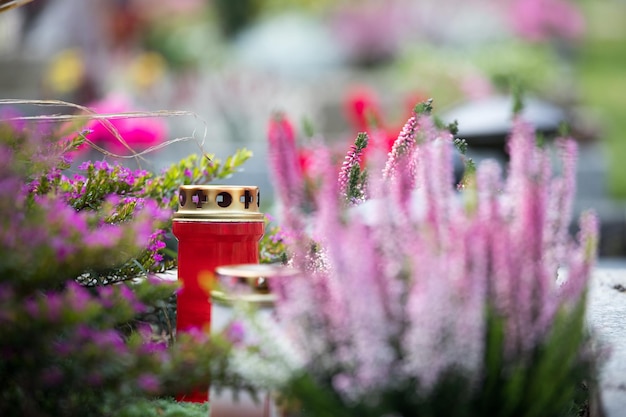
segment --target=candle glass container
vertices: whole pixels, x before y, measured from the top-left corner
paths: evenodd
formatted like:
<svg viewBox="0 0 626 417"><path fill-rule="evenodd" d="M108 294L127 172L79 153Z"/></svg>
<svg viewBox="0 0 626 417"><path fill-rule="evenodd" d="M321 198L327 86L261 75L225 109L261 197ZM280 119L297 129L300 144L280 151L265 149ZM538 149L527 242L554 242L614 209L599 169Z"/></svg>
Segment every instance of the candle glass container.
<svg viewBox="0 0 626 417"><path fill-rule="evenodd" d="M177 295L177 314L176 329L178 333L192 330L210 332L211 316L210 290L215 282L215 270L216 266L242 263L255 264L259 262L259 241L264 233L264 215L259 211L260 197L258 186L230 186L184 185L179 188L179 207L173 218L172 230L178 241L178 279L182 286ZM177 397L180 401L197 402L208 402L208 389L199 388L197 392L183 394Z"/></svg>

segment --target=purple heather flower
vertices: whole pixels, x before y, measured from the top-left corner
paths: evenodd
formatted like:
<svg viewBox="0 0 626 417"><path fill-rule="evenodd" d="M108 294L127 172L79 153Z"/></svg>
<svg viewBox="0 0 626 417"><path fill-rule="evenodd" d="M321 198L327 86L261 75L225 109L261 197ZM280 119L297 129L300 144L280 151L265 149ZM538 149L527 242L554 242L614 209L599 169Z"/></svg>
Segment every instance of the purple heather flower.
<svg viewBox="0 0 626 417"><path fill-rule="evenodd" d="M105 171L109 173L113 171L113 167L109 165L106 161L100 160L99 161L95 161L93 164L95 170L98 171Z"/></svg>
<svg viewBox="0 0 626 417"><path fill-rule="evenodd" d="M113 286L108 285L104 286L98 287L99 302L105 309L109 309L113 307L114 303L113 299L114 291Z"/></svg>
<svg viewBox="0 0 626 417"><path fill-rule="evenodd" d="M72 243L67 241L64 237L54 236L50 240L49 245L54 251L56 258L59 262L63 262L71 255L75 252L76 247Z"/></svg>
<svg viewBox="0 0 626 417"><path fill-rule="evenodd" d="M44 300L45 302L46 317L48 321L53 322L57 322L60 320L63 308L64 308L64 301L59 293L50 292L46 295Z"/></svg>
<svg viewBox="0 0 626 417"><path fill-rule="evenodd" d="M413 157L412 153L416 144L416 132L419 122L417 114L413 114L404 125L400 133L394 143L390 152L382 175L386 178L394 177L393 176L398 163L398 159L402 158L406 158L410 161Z"/></svg>
<svg viewBox="0 0 626 417"><path fill-rule="evenodd" d="M40 315L39 302L35 299L31 298L24 301L24 309L29 316L33 319L38 319Z"/></svg>
<svg viewBox="0 0 626 417"><path fill-rule="evenodd" d="M137 386L142 390L149 393L157 393L160 389L160 380L154 375L145 373L138 376L137 381Z"/></svg>
<svg viewBox="0 0 626 417"><path fill-rule="evenodd" d="M49 387L53 387L58 385L62 383L64 375L62 370L58 366L52 365L42 370L39 377L43 384Z"/></svg>
<svg viewBox="0 0 626 417"><path fill-rule="evenodd" d="M100 226L96 229L89 232L83 237L82 241L84 245L90 248L114 248L119 242L123 236L123 231L122 226L105 224Z"/></svg>
<svg viewBox="0 0 626 417"><path fill-rule="evenodd" d="M88 385L92 387L97 388L101 387L104 381L104 377L100 371L96 370L93 370L86 374L85 380Z"/></svg>
<svg viewBox="0 0 626 417"><path fill-rule="evenodd" d="M225 335L228 341L229 341L234 345L241 345L245 338L246 331L245 326L242 322L238 321L234 321L228 325L225 331Z"/></svg>
<svg viewBox="0 0 626 417"><path fill-rule="evenodd" d="M46 175L48 181L53 182L60 179L62 175L60 170L57 168L52 168Z"/></svg>
<svg viewBox="0 0 626 417"><path fill-rule="evenodd" d="M164 361L164 357L168 351L168 347L165 342L145 341L141 346L139 352L143 354L152 355L156 356L158 358L162 358Z"/></svg>
<svg viewBox="0 0 626 417"><path fill-rule="evenodd" d="M149 252L150 251L154 251L155 252L166 247L166 243L162 240L164 235L164 230L160 229L156 231L150 236L150 243L148 247Z"/></svg>
<svg viewBox="0 0 626 417"><path fill-rule="evenodd" d="M71 184L79 183L83 183L86 181L86 177L82 175L76 173L70 181Z"/></svg>
<svg viewBox="0 0 626 417"><path fill-rule="evenodd" d="M16 132L22 132L26 127L26 121L19 119L23 116L20 111L12 107L0 106L0 125L4 124L8 124L11 129Z"/></svg>
<svg viewBox="0 0 626 417"><path fill-rule="evenodd" d="M146 310L145 305L139 301L136 295L128 286L124 285L120 285L118 288L119 293L123 300L129 303L135 312L142 312Z"/></svg>
<svg viewBox="0 0 626 417"><path fill-rule="evenodd" d="M98 288L99 302L106 308L110 308L115 306L122 302L129 306L136 312L141 312L145 311L145 307L137 298L134 292L124 284L112 286L103 286Z"/></svg>
<svg viewBox="0 0 626 417"><path fill-rule="evenodd" d="M279 243L285 240L285 238L283 232L280 230L276 230L269 238L272 243Z"/></svg>
<svg viewBox="0 0 626 417"><path fill-rule="evenodd" d="M115 330L109 329L107 330L90 330L90 339L98 349L107 352L111 352L118 355L126 354L127 348L120 334Z"/></svg>
<svg viewBox="0 0 626 417"><path fill-rule="evenodd" d="M53 350L55 354L62 358L66 358L72 356L74 352L77 348L73 341L62 339L64 340L59 340L53 343Z"/></svg>
<svg viewBox="0 0 626 417"><path fill-rule="evenodd" d="M67 306L71 308L75 312L80 313L86 310L92 300L91 296L87 290L77 283L73 282L69 282L65 291L66 300Z"/></svg>
<svg viewBox="0 0 626 417"><path fill-rule="evenodd" d="M92 162L90 161L84 161L86 162L82 162L78 167L78 169L82 171L86 171L92 166Z"/></svg>
<svg viewBox="0 0 626 417"><path fill-rule="evenodd" d="M125 183L130 186L134 185L136 181L136 179L133 173L130 169L121 166L117 166L115 167L118 171L116 180L121 181Z"/></svg>

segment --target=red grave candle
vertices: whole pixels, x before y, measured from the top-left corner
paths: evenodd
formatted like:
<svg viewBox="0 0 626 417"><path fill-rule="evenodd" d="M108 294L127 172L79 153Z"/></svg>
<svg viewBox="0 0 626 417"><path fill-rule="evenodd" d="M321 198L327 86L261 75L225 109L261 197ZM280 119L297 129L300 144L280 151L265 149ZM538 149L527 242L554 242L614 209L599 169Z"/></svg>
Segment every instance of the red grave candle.
<svg viewBox="0 0 626 417"><path fill-rule="evenodd" d="M210 291L215 281L215 268L224 265L259 263L259 248L258 243L264 232L264 216L259 211L259 192L256 186L212 186L186 185L179 188L179 208L173 219L173 232L178 240L178 279L182 285L177 297L177 332L197 329L210 332L211 314ZM195 402L205 402L209 400L208 387L199 387L196 391L178 396L178 401Z"/></svg>

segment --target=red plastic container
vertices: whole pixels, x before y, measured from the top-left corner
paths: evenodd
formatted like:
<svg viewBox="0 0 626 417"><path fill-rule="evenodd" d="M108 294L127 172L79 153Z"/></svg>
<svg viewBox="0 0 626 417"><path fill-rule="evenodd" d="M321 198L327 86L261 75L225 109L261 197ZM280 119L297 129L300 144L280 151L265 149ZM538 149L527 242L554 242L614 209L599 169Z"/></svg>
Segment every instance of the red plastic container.
<svg viewBox="0 0 626 417"><path fill-rule="evenodd" d="M259 263L259 248L258 243L264 232L264 216L259 211L259 193L257 187L247 186L208 186L191 185L179 187L179 208L173 219L173 232L179 242L178 249L178 279L182 285L177 297L177 333L194 329L210 332L211 314L210 292L215 282L215 268L224 265ZM189 402L204 402L208 400L208 385L191 393L178 395L177 400Z"/></svg>

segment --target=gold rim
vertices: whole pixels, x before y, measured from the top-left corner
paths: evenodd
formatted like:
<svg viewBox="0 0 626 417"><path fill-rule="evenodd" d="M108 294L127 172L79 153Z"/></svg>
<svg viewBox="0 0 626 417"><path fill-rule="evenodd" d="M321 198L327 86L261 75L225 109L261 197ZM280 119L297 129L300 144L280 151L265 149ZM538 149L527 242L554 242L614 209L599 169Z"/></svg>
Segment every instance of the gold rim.
<svg viewBox="0 0 626 417"><path fill-rule="evenodd" d="M241 221L247 221L260 222L264 221L264 215L259 211L260 201L260 193L258 187L254 186L199 185L181 185L179 189L179 202L178 211L173 215L174 220L195 221L222 221L226 222Z"/></svg>
<svg viewBox="0 0 626 417"><path fill-rule="evenodd" d="M276 300L276 295L271 293L263 294L252 293L252 294L231 295L219 290L213 290L211 293L211 301L226 306L231 306L238 303L253 305L259 307L273 307Z"/></svg>
<svg viewBox="0 0 626 417"><path fill-rule="evenodd" d="M297 271L294 269L281 264L238 264L234 265L225 265L217 267L215 270L218 275L242 278L267 278L290 277L296 275Z"/></svg>

